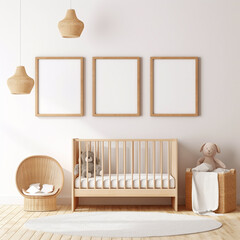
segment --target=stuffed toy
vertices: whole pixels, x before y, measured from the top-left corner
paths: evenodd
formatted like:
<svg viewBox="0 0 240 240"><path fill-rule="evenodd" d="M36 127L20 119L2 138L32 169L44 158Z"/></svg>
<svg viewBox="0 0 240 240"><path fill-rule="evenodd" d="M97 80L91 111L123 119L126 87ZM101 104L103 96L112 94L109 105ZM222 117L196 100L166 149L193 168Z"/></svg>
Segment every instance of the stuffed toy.
<svg viewBox="0 0 240 240"><path fill-rule="evenodd" d="M81 155L81 159L79 157L79 162L81 161L81 176L85 178L87 175L87 161L88 163L88 177L93 177L94 175L94 153L90 151L88 151L88 155L87 157L87 152L82 152ZM95 165L96 171L96 176L101 176L102 172L101 170L100 159L99 160L96 156L96 167ZM75 167L74 172L75 175L78 175L79 173L79 165L78 163Z"/></svg>
<svg viewBox="0 0 240 240"><path fill-rule="evenodd" d="M205 172L212 171L216 171L216 169L221 168L225 169L226 167L224 163L220 160L216 158L215 157L216 153L220 153L220 149L219 148L216 144L210 143L207 143L203 144L200 150L200 152L203 152L204 157L200 158L197 162L197 167L193 168L192 171Z"/></svg>

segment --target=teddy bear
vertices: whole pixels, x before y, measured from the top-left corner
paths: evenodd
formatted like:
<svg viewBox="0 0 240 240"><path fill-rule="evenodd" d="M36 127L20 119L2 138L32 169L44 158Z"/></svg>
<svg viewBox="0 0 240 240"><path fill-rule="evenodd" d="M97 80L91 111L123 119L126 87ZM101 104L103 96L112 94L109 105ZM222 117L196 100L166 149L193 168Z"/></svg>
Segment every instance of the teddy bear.
<svg viewBox="0 0 240 240"><path fill-rule="evenodd" d="M85 178L87 175L87 161L88 163L88 177L93 177L94 175L94 154L92 151L88 151L88 155L87 152L82 152L81 155L81 159L79 157L79 162L81 161L81 176ZM96 172L96 176L101 176L102 172L101 166L100 163L100 158L99 160L96 156L96 163L95 167ZM79 173L79 165L78 163L75 167L74 172L75 175L78 175Z"/></svg>
<svg viewBox="0 0 240 240"><path fill-rule="evenodd" d="M216 153L220 153L220 149L219 148L216 144L208 142L203 144L200 150L200 152L203 152L204 157L201 157L197 162L197 167L193 168L192 171L202 172L217 171L218 168L224 169L226 168L225 164L220 160L216 158L215 157Z"/></svg>

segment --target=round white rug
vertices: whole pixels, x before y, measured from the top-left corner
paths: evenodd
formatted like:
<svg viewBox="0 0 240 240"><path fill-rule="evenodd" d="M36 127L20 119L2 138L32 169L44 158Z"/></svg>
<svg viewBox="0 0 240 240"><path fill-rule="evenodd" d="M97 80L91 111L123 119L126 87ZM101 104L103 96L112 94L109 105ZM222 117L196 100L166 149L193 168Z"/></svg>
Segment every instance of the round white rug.
<svg viewBox="0 0 240 240"><path fill-rule="evenodd" d="M62 215L58 215L34 219L28 221L25 225L26 228L38 231L56 233L66 235L88 236L97 237L140 237L163 236L179 235L203 232L212 230L222 227L221 223L208 217L204 217L175 214L171 214L158 212L149 212L115 211L113 212L84 212Z"/></svg>

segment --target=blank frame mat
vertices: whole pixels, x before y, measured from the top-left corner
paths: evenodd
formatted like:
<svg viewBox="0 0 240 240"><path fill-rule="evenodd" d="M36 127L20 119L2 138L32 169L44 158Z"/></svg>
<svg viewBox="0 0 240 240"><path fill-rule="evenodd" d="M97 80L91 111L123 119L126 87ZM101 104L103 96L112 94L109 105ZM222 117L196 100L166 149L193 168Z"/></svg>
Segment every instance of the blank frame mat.
<svg viewBox="0 0 240 240"><path fill-rule="evenodd" d="M96 62L96 114L137 114L137 99L138 77L138 59L97 59Z"/></svg>
<svg viewBox="0 0 240 240"><path fill-rule="evenodd" d="M196 112L196 60L192 59L155 59L154 62L154 113L167 114L191 114Z"/></svg>
<svg viewBox="0 0 240 240"><path fill-rule="evenodd" d="M39 62L39 113L46 114L81 114L81 59L40 59Z"/></svg>

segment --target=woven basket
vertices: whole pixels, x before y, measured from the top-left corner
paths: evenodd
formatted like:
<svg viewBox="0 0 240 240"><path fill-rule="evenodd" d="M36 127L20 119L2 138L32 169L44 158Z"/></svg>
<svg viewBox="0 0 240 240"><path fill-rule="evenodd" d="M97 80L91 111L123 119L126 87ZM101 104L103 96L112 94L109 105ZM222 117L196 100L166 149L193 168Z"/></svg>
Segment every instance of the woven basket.
<svg viewBox="0 0 240 240"><path fill-rule="evenodd" d="M24 211L51 211L56 210L56 197L61 191L63 187L64 180L64 176L62 168L58 162L54 158L47 156L31 156L22 161L19 166L17 170L16 177L16 184L18 189L20 193L24 198ZM55 190L54 191L54 195L46 196L28 196L23 194L22 190L26 190L31 183L50 184L54 185Z"/></svg>
<svg viewBox="0 0 240 240"><path fill-rule="evenodd" d="M214 212L221 213L227 213L235 210L236 208L236 170L232 168L229 172L225 173L219 173L218 175L219 189L219 206L217 210ZM187 169L185 175L185 201L186 209L188 210L192 210L192 174L191 169Z"/></svg>

